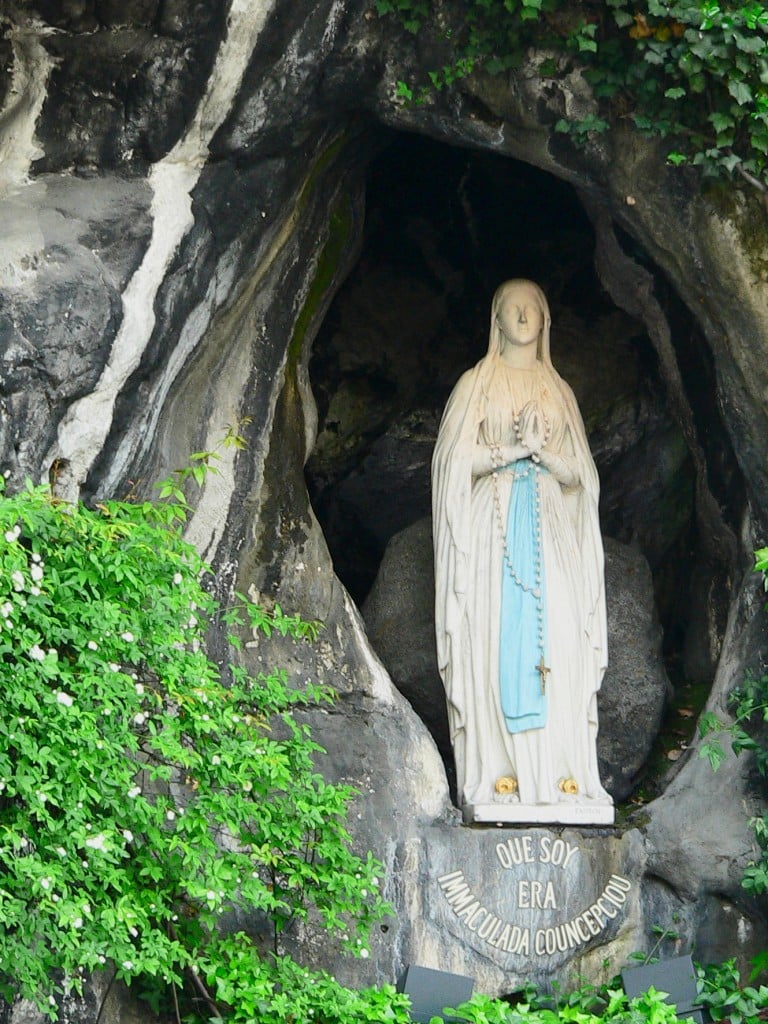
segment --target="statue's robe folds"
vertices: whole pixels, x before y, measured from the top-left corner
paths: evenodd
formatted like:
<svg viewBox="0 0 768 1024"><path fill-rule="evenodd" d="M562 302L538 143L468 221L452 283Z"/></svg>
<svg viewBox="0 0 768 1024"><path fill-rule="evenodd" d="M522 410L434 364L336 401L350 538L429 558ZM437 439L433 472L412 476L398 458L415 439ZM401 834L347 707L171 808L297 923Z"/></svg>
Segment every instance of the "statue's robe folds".
<svg viewBox="0 0 768 1024"><path fill-rule="evenodd" d="M597 717L596 698L607 663L603 551L598 522L598 479L573 393L546 358L530 370L511 369L496 355L490 354L460 378L445 409L433 458L433 522L436 589L436 631L438 662L447 697L450 727L457 768L459 801L465 806L498 802L495 784L503 775L517 778L521 805L611 802L599 781L596 752ZM530 400L541 406L551 427L546 449L562 456L579 482L566 488L549 472L537 474L544 584L542 611L548 672L542 726L530 729L505 719L500 698L500 650L522 642L520 622L502 618L502 575L506 556L514 555L515 537L507 537L507 517L515 474L507 469L497 474L496 487L504 525L502 529L491 475L473 477L472 468L476 445L515 444L513 417ZM567 797L558 786L565 779L576 779L580 792Z"/></svg>

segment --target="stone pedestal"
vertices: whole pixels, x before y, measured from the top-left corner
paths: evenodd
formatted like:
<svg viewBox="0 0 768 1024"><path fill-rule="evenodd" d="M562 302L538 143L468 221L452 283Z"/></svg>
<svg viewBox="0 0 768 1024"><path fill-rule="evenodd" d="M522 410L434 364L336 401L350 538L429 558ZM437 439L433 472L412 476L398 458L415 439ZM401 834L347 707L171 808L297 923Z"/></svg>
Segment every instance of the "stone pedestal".
<svg viewBox="0 0 768 1024"><path fill-rule="evenodd" d="M613 825L615 816L613 804L582 804L532 805L491 803L485 804L466 805L462 808L464 820L466 824L496 824L500 826L510 824Z"/></svg>

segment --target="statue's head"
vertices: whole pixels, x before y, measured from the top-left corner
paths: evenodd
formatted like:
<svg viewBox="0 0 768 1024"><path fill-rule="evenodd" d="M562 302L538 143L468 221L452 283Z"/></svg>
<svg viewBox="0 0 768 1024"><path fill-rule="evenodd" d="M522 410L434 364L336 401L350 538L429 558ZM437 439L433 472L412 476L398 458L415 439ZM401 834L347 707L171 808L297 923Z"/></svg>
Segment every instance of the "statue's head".
<svg viewBox="0 0 768 1024"><path fill-rule="evenodd" d="M549 361L549 333L550 317L548 304L542 290L533 282L523 279L512 279L499 286L493 298L491 314L491 333L489 350L492 354L499 355L506 340L514 344L537 344L537 358Z"/></svg>

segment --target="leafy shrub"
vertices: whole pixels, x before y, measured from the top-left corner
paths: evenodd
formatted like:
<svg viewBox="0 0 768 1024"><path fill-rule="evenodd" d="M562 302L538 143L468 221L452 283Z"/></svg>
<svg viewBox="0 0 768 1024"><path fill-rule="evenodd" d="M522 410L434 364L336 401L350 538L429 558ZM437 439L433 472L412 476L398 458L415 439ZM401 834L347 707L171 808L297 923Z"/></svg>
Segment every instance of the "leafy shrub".
<svg viewBox="0 0 768 1024"><path fill-rule="evenodd" d="M730 959L721 964L698 968L699 992L699 1002L707 1008L710 1018L716 1022L727 1020L732 1024L756 1024L761 1019L768 1004L768 986L741 986L740 973L734 960Z"/></svg>
<svg viewBox="0 0 768 1024"><path fill-rule="evenodd" d="M514 1005L479 994L457 1008L446 1009L453 1019L470 1024L676 1024L677 1018L674 1006L666 1002L666 994L652 989L630 1000L625 994L618 977L606 985L596 986L588 983L556 998L544 996L531 985L518 994L520 1000ZM768 987L742 987L739 972L732 959L721 964L697 968L699 1000L709 1011L714 1022L729 1019L734 1024L756 1024L768 1006ZM435 1017L430 1024L441 1024L441 1017Z"/></svg>
<svg viewBox="0 0 768 1024"><path fill-rule="evenodd" d="M353 853L344 822L352 789L326 783L314 769L313 757L320 749L293 713L329 700L331 695L311 685L292 692L280 670L252 677L235 664L221 670L206 654L206 633L213 628L230 631L229 642L237 649L236 626L312 639L318 628L280 611L268 613L240 598L238 610L224 611L202 585L210 571L181 536L182 505L103 501L94 509L58 502L41 486L7 497L0 482L0 682L4 696L0 726L0 984L4 997L29 996L55 1020L60 991L81 991L84 974L110 964L126 983L138 978L157 1000L179 989L193 1015L279 1023L297 1019L287 1005L297 1002L308 1020L342 1020L323 1008L324 1001L361 1006L398 1006L391 993L349 994L324 974L309 974L281 953L281 938L292 922L314 919L352 953L365 958L367 929L388 910L378 893L381 865ZM224 937L218 929L224 915L240 908L262 923L266 941L258 942L240 933Z"/></svg>
<svg viewBox="0 0 768 1024"><path fill-rule="evenodd" d="M374 0L379 15L396 15L410 32L418 32L424 24L452 26L444 34L456 57L443 67L428 73L432 88L442 89L481 66L493 75L519 67L529 46L546 55L537 68L544 79L564 74L575 64L581 67L602 110L583 121L559 120L555 130L571 133L578 143L607 130L613 120L631 118L641 131L670 139L669 161L677 165L690 162L712 175L738 175L768 193L768 11L759 0L608 0L603 4L582 5L571 0L446 0ZM404 85L399 96L426 95Z"/></svg>

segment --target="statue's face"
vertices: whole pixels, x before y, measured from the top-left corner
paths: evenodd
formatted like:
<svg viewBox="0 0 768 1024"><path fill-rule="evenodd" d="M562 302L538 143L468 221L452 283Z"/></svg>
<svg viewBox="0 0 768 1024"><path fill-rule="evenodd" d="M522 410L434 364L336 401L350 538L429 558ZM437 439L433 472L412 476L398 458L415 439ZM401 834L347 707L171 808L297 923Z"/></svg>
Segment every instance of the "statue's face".
<svg viewBox="0 0 768 1024"><path fill-rule="evenodd" d="M538 341L543 325L543 317L538 298L533 289L525 284L511 286L503 295L497 306L496 318L506 343L516 345L528 345Z"/></svg>

